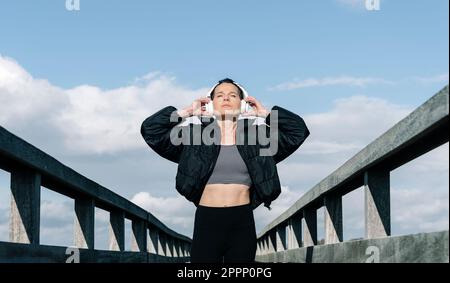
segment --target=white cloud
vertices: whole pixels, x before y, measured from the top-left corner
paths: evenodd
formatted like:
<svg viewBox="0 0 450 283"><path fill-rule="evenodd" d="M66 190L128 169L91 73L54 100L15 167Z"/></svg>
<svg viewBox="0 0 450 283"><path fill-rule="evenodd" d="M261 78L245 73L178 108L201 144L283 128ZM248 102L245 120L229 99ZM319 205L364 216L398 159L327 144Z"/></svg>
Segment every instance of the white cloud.
<svg viewBox="0 0 450 283"><path fill-rule="evenodd" d="M10 58L0 56L0 104L9 106L3 108L0 114L0 124L6 127L16 128L16 132L35 132L43 128L52 132L47 133L47 140L54 138L62 138L67 151L78 153L113 153L142 147L143 143L140 133L140 125L145 118L165 106L172 105L178 108L186 106L194 99L204 94L207 89L190 90L178 85L173 77L168 77L157 72L151 73L135 80L132 85L110 90L103 90L94 86L84 85L69 89L64 89L51 85L48 81L34 78L16 62Z"/></svg>
<svg viewBox="0 0 450 283"><path fill-rule="evenodd" d="M369 85L378 84L394 84L394 83L381 78L369 77L362 77L342 76L337 77L313 78L302 80L296 79L290 82L285 82L269 88L269 90L277 91L281 91L298 89L310 87L333 86L342 85L340 86L359 87L365 87Z"/></svg>
<svg viewBox="0 0 450 283"><path fill-rule="evenodd" d="M70 246L74 245L73 223L66 223L65 225L49 226L45 226L41 227L40 232L40 244L46 245L63 246Z"/></svg>
<svg viewBox="0 0 450 283"><path fill-rule="evenodd" d="M426 84L431 83L447 83L448 85L449 79L449 74L447 73L443 74L440 74L435 76L427 77L414 77L414 80L418 81L418 82Z"/></svg>
<svg viewBox="0 0 450 283"><path fill-rule="evenodd" d="M394 188L392 191L392 198L397 201L392 205L392 216L393 226L400 231L405 230L418 232L427 231L449 230L448 218L449 206L448 195L448 191L441 191L439 195L428 193L422 188L420 189L408 187L409 188Z"/></svg>
<svg viewBox="0 0 450 283"><path fill-rule="evenodd" d="M303 154L330 154L345 151L355 150L360 149L362 145L353 142L345 143L341 143L330 141L316 141L313 143L309 143L309 145L304 147Z"/></svg>
<svg viewBox="0 0 450 283"><path fill-rule="evenodd" d="M343 210L343 218L344 240L349 240L364 237L365 233L365 227L364 229L365 222L364 205L364 192L363 187L361 187L343 196L342 200Z"/></svg>
<svg viewBox="0 0 450 283"><path fill-rule="evenodd" d="M282 185L281 188L281 194L276 200L272 202L270 211L261 204L254 212L254 216L256 225L257 233L263 228L294 204L300 197L305 191L298 188L294 190L290 189L288 186Z"/></svg>
<svg viewBox="0 0 450 283"><path fill-rule="evenodd" d="M363 88L372 85L396 85L400 83L408 83L417 82L423 84L444 83L448 84L449 78L449 73L444 73L438 75L426 77L427 76L418 76L401 79L397 81L388 80L383 78L371 77L338 76L336 77L312 78L304 79L303 80L297 79L290 81L281 83L275 86L267 88L271 91L288 91L298 89L316 87L333 86L337 86L358 87ZM350 3L356 3L359 1L347 1ZM357 4L348 4L353 5L357 6Z"/></svg>
<svg viewBox="0 0 450 283"><path fill-rule="evenodd" d="M305 191L311 188L326 176L337 168L340 164L338 158L330 159L325 162L321 161L317 161L303 160L299 157L298 159L294 158L295 159L287 160L277 165L280 181L284 184L291 186L296 185L295 190L301 189Z"/></svg>
<svg viewBox="0 0 450 283"><path fill-rule="evenodd" d="M67 98L61 95L61 89L51 85L47 80L35 79L28 73L16 62L10 58L0 56L0 105L2 105L2 111L0 111L0 123L4 125L21 124L19 123L27 124L36 119L43 119L48 120L57 112L60 106L67 103Z"/></svg>
<svg viewBox="0 0 450 283"><path fill-rule="evenodd" d="M304 154L327 154L348 151L353 153L364 147L386 131L406 116L413 110L410 107L392 104L383 99L368 97L360 95L342 99L337 99L334 103L333 109L330 112L305 115L304 119L311 130L311 134L299 153Z"/></svg>
<svg viewBox="0 0 450 283"><path fill-rule="evenodd" d="M178 194L172 197L157 197L148 192L139 192L131 198L131 201L146 210L150 212L157 218L170 228L180 232L180 230L185 231L186 234L192 234L192 228L195 210L195 206L184 198L184 197Z"/></svg>
<svg viewBox="0 0 450 283"><path fill-rule="evenodd" d="M449 145L448 143L404 165L391 172L391 201L392 223L393 232L397 234L404 234L435 231L442 230L448 230L449 223Z"/></svg>
<svg viewBox="0 0 450 283"><path fill-rule="evenodd" d="M419 158L419 162L414 162L414 166L410 169L415 171L414 175L420 174L425 175L430 172L434 172L440 174L444 174L449 172L449 148L447 144L433 150L425 155Z"/></svg>
<svg viewBox="0 0 450 283"><path fill-rule="evenodd" d="M109 223L109 220L110 216L109 212L102 209L96 208L95 213L95 217L96 221L97 221L103 224L105 223Z"/></svg>
<svg viewBox="0 0 450 283"><path fill-rule="evenodd" d="M58 221L73 221L74 215L73 201L62 201L42 200L40 209L41 217L45 217L46 220L53 221L57 220Z"/></svg>

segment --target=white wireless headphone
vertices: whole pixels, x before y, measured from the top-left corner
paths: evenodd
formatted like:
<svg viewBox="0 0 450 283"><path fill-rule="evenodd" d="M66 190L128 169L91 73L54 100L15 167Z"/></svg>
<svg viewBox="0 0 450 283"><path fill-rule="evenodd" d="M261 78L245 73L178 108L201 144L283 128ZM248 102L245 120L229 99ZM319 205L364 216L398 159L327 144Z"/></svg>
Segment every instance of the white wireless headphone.
<svg viewBox="0 0 450 283"><path fill-rule="evenodd" d="M244 99L248 97L248 93L242 86L235 82L232 82L242 91L243 97L243 98L241 101L241 113L244 113L249 111L250 110L250 106L249 103L244 100ZM205 110L210 113L213 113L214 110L213 105L212 98L211 101L205 105ZM217 83L212 87L208 93L207 97L211 98L211 95L213 91L220 83L221 82Z"/></svg>

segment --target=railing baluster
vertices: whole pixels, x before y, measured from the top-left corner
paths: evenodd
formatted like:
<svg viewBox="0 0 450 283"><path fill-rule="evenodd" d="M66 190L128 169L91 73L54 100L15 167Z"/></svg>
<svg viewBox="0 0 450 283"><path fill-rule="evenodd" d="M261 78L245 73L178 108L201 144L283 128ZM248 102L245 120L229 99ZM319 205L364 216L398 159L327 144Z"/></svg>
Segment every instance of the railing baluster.
<svg viewBox="0 0 450 283"><path fill-rule="evenodd" d="M179 241L177 239L173 238L174 253L174 257L180 257L180 253L181 254Z"/></svg>
<svg viewBox="0 0 450 283"><path fill-rule="evenodd" d="M189 247L188 243L183 241L182 244L183 242L183 255L184 257L188 257L189 251Z"/></svg>
<svg viewBox="0 0 450 283"><path fill-rule="evenodd" d="M265 241L266 247L266 254L268 254L274 252L273 245L271 243L269 234L268 234Z"/></svg>
<svg viewBox="0 0 450 283"><path fill-rule="evenodd" d="M122 211L111 211L110 214L110 223L109 236L110 242L109 249L115 251L124 251L125 247L125 241L124 237L125 231L125 219L124 212Z"/></svg>
<svg viewBox="0 0 450 283"><path fill-rule="evenodd" d="M257 256L261 255L261 249L260 244L261 242L257 240L257 244L256 255Z"/></svg>
<svg viewBox="0 0 450 283"><path fill-rule="evenodd" d="M140 220L134 219L136 220L132 220L132 241L131 250L133 251L137 251L146 252L147 248L147 231L146 222L143 220L138 219Z"/></svg>
<svg viewBox="0 0 450 283"><path fill-rule="evenodd" d="M288 232L288 249L295 249L301 247L302 235L301 219L302 218L297 215L296 215L289 219Z"/></svg>
<svg viewBox="0 0 450 283"><path fill-rule="evenodd" d="M304 229L303 233L304 237L304 247L317 245L317 210L315 209L310 209L306 208L303 212L304 213L303 217L305 221Z"/></svg>
<svg viewBox="0 0 450 283"><path fill-rule="evenodd" d="M12 242L39 245L40 219L40 207L41 185L41 175L27 168L15 168L11 175L11 195L10 218L10 241Z"/></svg>
<svg viewBox="0 0 450 283"><path fill-rule="evenodd" d="M184 242L184 245L183 245L185 249L184 251L185 251L184 255L186 256L184 257L189 257L190 255L190 251L191 247L190 243L186 242Z"/></svg>
<svg viewBox="0 0 450 283"><path fill-rule="evenodd" d="M75 246L81 248L94 249L94 227L95 217L94 213L95 211L95 207L94 200L90 198L75 198L75 212L74 235L74 242Z"/></svg>
<svg viewBox="0 0 450 283"><path fill-rule="evenodd" d="M149 229L149 236L148 247L148 251L149 253L158 254L158 249L159 245L158 244L158 233L157 229L153 226L150 226Z"/></svg>
<svg viewBox="0 0 450 283"><path fill-rule="evenodd" d="M268 235L269 253L273 253L276 252L277 248L276 241L276 230L272 229L273 230L269 231Z"/></svg>
<svg viewBox="0 0 450 283"><path fill-rule="evenodd" d="M162 231L158 231L158 254L164 256L168 255L167 254L167 251L166 236Z"/></svg>
<svg viewBox="0 0 450 283"><path fill-rule="evenodd" d="M390 170L374 169L365 172L364 175L365 209L365 224L366 238L373 238L390 236L391 232L390 213Z"/></svg>
<svg viewBox="0 0 450 283"><path fill-rule="evenodd" d="M185 249L184 242L180 239L178 239L179 254L177 255L180 257L184 257L185 255Z"/></svg>
<svg viewBox="0 0 450 283"><path fill-rule="evenodd" d="M176 257L182 257L182 255L181 244L179 240L174 238L174 244L176 252Z"/></svg>
<svg viewBox="0 0 450 283"><path fill-rule="evenodd" d="M287 224L281 224L277 226L276 231L276 245L277 251L283 251L287 249L286 236L286 228Z"/></svg>
<svg viewBox="0 0 450 283"><path fill-rule="evenodd" d="M264 255L268 253L267 248L266 241L266 237L264 236L260 238L261 244L261 255Z"/></svg>
<svg viewBox="0 0 450 283"><path fill-rule="evenodd" d="M325 196L324 201L324 212L325 234L325 244L331 244L341 242L343 241L343 230L342 207L342 196L331 195L329 196Z"/></svg>
<svg viewBox="0 0 450 283"><path fill-rule="evenodd" d="M173 243L172 239L173 240L171 236L169 236L166 238L167 242L166 240L167 246L167 254L165 254L169 257L173 257L174 256L173 253Z"/></svg>

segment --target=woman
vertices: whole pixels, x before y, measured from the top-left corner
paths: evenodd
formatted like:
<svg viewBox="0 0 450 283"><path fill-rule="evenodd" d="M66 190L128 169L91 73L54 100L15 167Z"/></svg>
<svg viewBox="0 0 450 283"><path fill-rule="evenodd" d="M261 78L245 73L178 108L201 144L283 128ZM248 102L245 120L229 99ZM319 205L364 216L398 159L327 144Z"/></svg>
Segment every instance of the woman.
<svg viewBox="0 0 450 283"><path fill-rule="evenodd" d="M190 105L180 110L169 105L146 119L142 124L141 132L147 144L161 156L178 164L176 180L176 190L196 205L193 238L191 249L191 262L254 262L256 249L256 235L253 210L262 203L270 209L270 203L277 198L281 191L276 164L290 155L302 144L310 133L301 117L279 106L274 106L270 112L256 99L248 95L244 88L230 79L225 79L218 82L212 89L208 97L199 98ZM246 103L252 107L254 111L246 111ZM205 108L212 105L212 111Z"/></svg>

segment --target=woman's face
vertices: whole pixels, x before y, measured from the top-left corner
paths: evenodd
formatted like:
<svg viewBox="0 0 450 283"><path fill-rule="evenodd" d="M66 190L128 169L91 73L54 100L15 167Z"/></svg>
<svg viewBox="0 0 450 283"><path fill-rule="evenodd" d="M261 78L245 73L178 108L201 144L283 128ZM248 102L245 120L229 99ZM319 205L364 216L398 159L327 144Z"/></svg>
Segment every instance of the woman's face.
<svg viewBox="0 0 450 283"><path fill-rule="evenodd" d="M240 113L241 104L241 100L239 94L239 90L234 84L230 83L223 83L215 88L213 99L213 103L214 111L222 115L226 114L229 115L235 115Z"/></svg>

